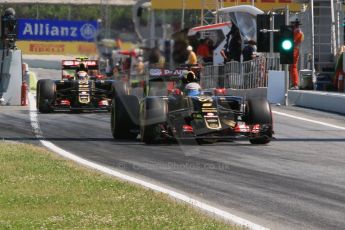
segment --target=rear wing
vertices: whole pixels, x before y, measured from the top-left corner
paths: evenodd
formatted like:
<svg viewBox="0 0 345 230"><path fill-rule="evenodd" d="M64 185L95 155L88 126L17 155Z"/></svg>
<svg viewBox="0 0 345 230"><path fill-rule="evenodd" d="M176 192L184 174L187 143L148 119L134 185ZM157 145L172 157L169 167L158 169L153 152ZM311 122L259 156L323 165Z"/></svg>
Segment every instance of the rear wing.
<svg viewBox="0 0 345 230"><path fill-rule="evenodd" d="M97 70L99 69L98 60L64 60L62 62L62 70L76 70L78 68L79 64L83 63L87 66L88 70Z"/></svg>

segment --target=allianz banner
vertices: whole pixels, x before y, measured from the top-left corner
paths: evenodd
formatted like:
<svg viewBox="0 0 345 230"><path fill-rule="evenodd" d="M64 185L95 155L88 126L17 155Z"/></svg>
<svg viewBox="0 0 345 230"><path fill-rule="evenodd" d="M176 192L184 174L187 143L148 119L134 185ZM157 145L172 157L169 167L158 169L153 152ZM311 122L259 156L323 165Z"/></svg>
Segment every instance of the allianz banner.
<svg viewBox="0 0 345 230"><path fill-rule="evenodd" d="M18 19L18 25L19 23L18 32L18 40L28 40L35 41L33 40L44 41L80 41L93 42L97 32L97 21L78 21L58 20L22 19Z"/></svg>

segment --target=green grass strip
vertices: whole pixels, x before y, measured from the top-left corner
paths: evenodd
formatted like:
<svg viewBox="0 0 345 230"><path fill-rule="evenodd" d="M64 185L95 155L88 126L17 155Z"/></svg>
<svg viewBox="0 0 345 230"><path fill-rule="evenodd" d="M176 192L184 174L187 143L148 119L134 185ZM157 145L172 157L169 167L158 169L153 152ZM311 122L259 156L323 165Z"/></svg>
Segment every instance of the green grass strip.
<svg viewBox="0 0 345 230"><path fill-rule="evenodd" d="M82 167L53 154L42 148L29 145L0 142L0 229L139 229L236 229L220 221L213 219L185 204L172 200L168 196L130 184Z"/></svg>

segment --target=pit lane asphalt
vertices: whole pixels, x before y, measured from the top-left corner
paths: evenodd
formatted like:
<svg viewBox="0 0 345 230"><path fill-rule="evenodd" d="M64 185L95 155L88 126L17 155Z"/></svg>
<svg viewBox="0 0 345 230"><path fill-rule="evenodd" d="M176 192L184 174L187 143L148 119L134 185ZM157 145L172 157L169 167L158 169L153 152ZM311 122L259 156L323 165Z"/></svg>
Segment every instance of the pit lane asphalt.
<svg viewBox="0 0 345 230"><path fill-rule="evenodd" d="M274 115L275 140L266 146L251 145L246 141L223 142L205 146L168 144L158 145L146 145L136 141L116 141L112 139L109 125L110 117L109 113L89 113L75 114L56 113L52 114L39 114L40 127L45 138L62 148L84 158L101 164L128 172L134 175L186 193L261 225L274 229L345 229L345 131L315 124L278 115ZM22 137L23 141L32 140L28 132L31 128L25 111L5 112L0 106L0 137ZM345 116L293 107L274 107L274 111L284 112L345 127ZM47 70L37 70L39 77ZM58 79L60 72L47 71L54 73Z"/></svg>

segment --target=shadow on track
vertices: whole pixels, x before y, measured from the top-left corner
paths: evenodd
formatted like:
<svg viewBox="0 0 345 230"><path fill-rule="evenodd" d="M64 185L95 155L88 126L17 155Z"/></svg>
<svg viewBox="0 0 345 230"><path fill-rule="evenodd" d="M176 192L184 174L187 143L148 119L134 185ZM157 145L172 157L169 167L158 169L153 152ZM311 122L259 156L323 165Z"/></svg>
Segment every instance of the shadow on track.
<svg viewBox="0 0 345 230"><path fill-rule="evenodd" d="M272 141L277 142L345 142L345 138L275 138L277 139L272 139Z"/></svg>
<svg viewBox="0 0 345 230"><path fill-rule="evenodd" d="M112 138L93 138L89 137L71 138L64 137L60 138L56 137L41 138L31 137L0 137L0 140L7 141L39 141L41 140L59 142L112 142L119 145L140 144L150 146L178 146L182 145L187 146L243 146L256 146L249 143L243 143L243 139L238 142L238 140L226 141L221 141L214 143L199 145L195 142L191 141L187 143L186 142L172 141L163 141L151 144L146 144L140 141L139 139L135 140L115 140ZM273 138L272 142L345 142L345 138ZM263 145L268 147L269 145Z"/></svg>
<svg viewBox="0 0 345 230"><path fill-rule="evenodd" d="M64 137L58 138L60 137L44 137L40 138L36 137L1 137L0 135L0 140L7 141L40 141L42 140L54 142L111 142L117 145L131 145L131 144L151 146L201 146L196 142L187 142L189 143L183 142L184 143L174 140L165 141L161 141L151 144L144 144L146 143L140 141L140 139L132 140L115 140L112 138L95 138L83 137L77 138L73 137L73 138ZM234 145L238 145L243 146L247 144L232 142L234 141L222 141L215 143L201 145L204 146L220 146L225 145L223 146Z"/></svg>

